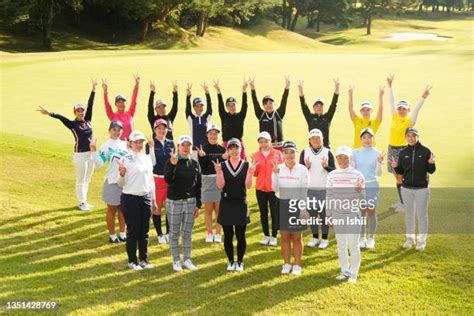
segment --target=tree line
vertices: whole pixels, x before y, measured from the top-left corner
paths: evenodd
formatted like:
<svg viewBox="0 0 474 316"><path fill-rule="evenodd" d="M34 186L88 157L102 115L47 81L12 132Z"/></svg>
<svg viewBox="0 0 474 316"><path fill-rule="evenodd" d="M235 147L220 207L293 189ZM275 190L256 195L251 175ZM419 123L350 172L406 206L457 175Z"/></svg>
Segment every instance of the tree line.
<svg viewBox="0 0 474 316"><path fill-rule="evenodd" d="M321 24L331 24L343 27L349 27L355 18L362 18L368 35L371 35L372 19L388 14L397 15L409 10L418 10L419 14L428 11L449 13L456 11L474 10L474 0L2 0L0 4L2 23L9 27L16 27L28 33L40 31L42 36L42 44L45 49L52 49L52 32L54 23L59 21L64 25L81 28L91 24L100 29L104 28L115 38L124 32L133 32L138 40L145 41L150 29L156 26L161 27L193 29L197 37L205 36L209 24L244 27L250 27L263 19L271 20L293 32L301 19L305 19L307 28L315 28L319 33Z"/></svg>

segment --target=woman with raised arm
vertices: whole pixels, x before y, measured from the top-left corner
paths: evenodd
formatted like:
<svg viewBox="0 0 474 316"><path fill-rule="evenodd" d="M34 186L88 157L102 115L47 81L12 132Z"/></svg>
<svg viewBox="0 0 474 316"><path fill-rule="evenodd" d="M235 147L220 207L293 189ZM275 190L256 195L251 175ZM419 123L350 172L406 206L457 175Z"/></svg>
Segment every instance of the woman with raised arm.
<svg viewBox="0 0 474 316"><path fill-rule="evenodd" d="M171 110L167 113L166 106L167 108L167 103L162 100L156 100L154 105L154 98L156 91L156 87L154 81L150 81L150 93L148 105L148 111L147 115L148 121L154 133L155 133L155 123L158 119L162 119L166 121L167 127L167 134L165 135L168 140L173 140L173 123L175 119L178 112L178 88L176 80L172 82L173 88L172 90L173 98Z"/></svg>
<svg viewBox="0 0 474 316"><path fill-rule="evenodd" d="M76 195L78 202L78 208L82 211L87 211L94 206L87 203L87 195L89 186L94 168L94 164L90 150L90 144L93 137L92 124L91 126L94 99L97 81L93 79L92 84L92 89L88 101L87 108L81 104L75 104L73 107L73 111L75 118L71 120L57 113L51 112L40 105L38 111L42 114L50 116L59 120L71 131L75 139L73 160L76 172Z"/></svg>

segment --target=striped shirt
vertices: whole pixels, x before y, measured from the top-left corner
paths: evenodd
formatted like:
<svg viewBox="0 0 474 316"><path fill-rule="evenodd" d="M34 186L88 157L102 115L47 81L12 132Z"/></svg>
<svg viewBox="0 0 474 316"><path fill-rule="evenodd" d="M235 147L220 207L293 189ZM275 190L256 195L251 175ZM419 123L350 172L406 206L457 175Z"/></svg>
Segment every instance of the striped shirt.
<svg viewBox="0 0 474 316"><path fill-rule="evenodd" d="M272 186L276 196L281 199L305 199L307 196L307 192L309 181L309 174L307 168L303 165L298 163L291 169L288 168L284 162L278 165L280 170L277 174L272 171Z"/></svg>
<svg viewBox="0 0 474 316"><path fill-rule="evenodd" d="M361 180L365 181L363 174L352 167L348 167L344 169L337 169L330 172L327 176L327 215L332 217L332 213L351 213L351 208L339 207L338 203L344 203L347 201L352 204L354 200L359 200L363 197L361 193L356 190L357 181Z"/></svg>

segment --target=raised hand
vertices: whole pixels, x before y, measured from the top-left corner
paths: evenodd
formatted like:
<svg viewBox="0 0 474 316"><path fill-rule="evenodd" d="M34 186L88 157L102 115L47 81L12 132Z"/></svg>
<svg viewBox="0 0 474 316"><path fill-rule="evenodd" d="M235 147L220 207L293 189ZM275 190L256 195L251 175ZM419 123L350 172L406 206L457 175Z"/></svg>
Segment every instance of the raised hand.
<svg viewBox="0 0 474 316"><path fill-rule="evenodd" d="M96 88L98 84L98 81L96 79L92 79L92 91L96 91Z"/></svg>
<svg viewBox="0 0 474 316"><path fill-rule="evenodd" d="M150 83L150 91L155 92L156 90L155 82L151 80Z"/></svg>
<svg viewBox="0 0 474 316"><path fill-rule="evenodd" d="M192 84L191 83L187 83L186 91L187 95L187 96L191 96L192 86Z"/></svg>
<svg viewBox="0 0 474 316"><path fill-rule="evenodd" d="M203 88L205 92L205 94L207 94L209 93L209 88L205 81L201 84L202 89Z"/></svg>
<svg viewBox="0 0 474 316"><path fill-rule="evenodd" d="M386 155L384 151L382 151L380 155L377 157L377 161L381 164L384 162Z"/></svg>
<svg viewBox="0 0 474 316"><path fill-rule="evenodd" d="M249 166L248 173L252 174L252 176L254 172L255 172L257 164L259 164L257 163L259 162L254 159L252 159L250 164Z"/></svg>
<svg viewBox="0 0 474 316"><path fill-rule="evenodd" d="M429 164L435 164L435 156L432 152L428 161Z"/></svg>
<svg viewBox="0 0 474 316"><path fill-rule="evenodd" d="M290 78L290 76L288 75L286 76L285 77L285 89L289 89L291 83Z"/></svg>
<svg viewBox="0 0 474 316"><path fill-rule="evenodd" d="M275 173L279 173L280 171L279 167L278 166L278 160L277 156L273 156L272 161L272 167L273 165L272 171Z"/></svg>
<svg viewBox="0 0 474 316"><path fill-rule="evenodd" d="M349 96L353 96L354 88L354 87L355 86L351 85L350 84L348 92Z"/></svg>
<svg viewBox="0 0 474 316"><path fill-rule="evenodd" d="M321 159L321 165L323 168L327 168L328 166L328 158L327 156L323 156Z"/></svg>
<svg viewBox="0 0 474 316"><path fill-rule="evenodd" d="M423 91L422 97L426 99L430 94L430 90L432 89L432 86L428 85L425 88L424 93Z"/></svg>
<svg viewBox="0 0 474 316"><path fill-rule="evenodd" d="M176 166L178 161L177 152L176 148L174 148L173 151L170 156L170 162L171 164Z"/></svg>
<svg viewBox="0 0 474 316"><path fill-rule="evenodd" d="M108 87L107 80L108 79L104 78L101 80L102 84L102 88L104 92L107 92L108 91Z"/></svg>
<svg viewBox="0 0 474 316"><path fill-rule="evenodd" d="M337 78L333 79L333 80L335 88L334 91L335 94L339 94L340 85L339 78Z"/></svg>
<svg viewBox="0 0 474 316"><path fill-rule="evenodd" d="M214 85L213 85L217 92L217 93L221 93L220 84L219 85L219 80L214 80L213 83L214 81Z"/></svg>
<svg viewBox="0 0 474 316"><path fill-rule="evenodd" d="M392 86L395 75L391 73L390 73L387 78L386 80L389 88L393 87Z"/></svg>
<svg viewBox="0 0 474 316"><path fill-rule="evenodd" d="M124 177L126 173L126 169L123 158L119 160L119 173L121 177Z"/></svg>
<svg viewBox="0 0 474 316"><path fill-rule="evenodd" d="M95 152L97 151L97 147L96 145L97 139L94 139L90 142L89 147L91 152Z"/></svg>
<svg viewBox="0 0 474 316"><path fill-rule="evenodd" d="M38 109L36 111L40 112L42 114L46 115L50 115L50 112L45 108L41 106L38 106Z"/></svg>
<svg viewBox="0 0 474 316"><path fill-rule="evenodd" d="M379 96L382 97L384 96L385 90L385 86L381 85L379 88Z"/></svg>
<svg viewBox="0 0 474 316"><path fill-rule="evenodd" d="M216 172L216 174L218 174L222 172L222 168L221 164L217 161L217 162L213 160L212 162L214 166L214 168Z"/></svg>
<svg viewBox="0 0 474 316"><path fill-rule="evenodd" d="M172 84L173 92L177 92L178 91L178 87L176 79L175 81L172 81Z"/></svg>
<svg viewBox="0 0 474 316"><path fill-rule="evenodd" d="M251 90L255 90L255 77L252 78L250 77L249 76L248 83L250 86Z"/></svg>
<svg viewBox="0 0 474 316"><path fill-rule="evenodd" d="M306 157L304 160L305 166L308 168L306 169L310 169L312 164L312 163L309 157Z"/></svg>
<svg viewBox="0 0 474 316"><path fill-rule="evenodd" d="M140 83L140 77L138 73L137 73L135 74L134 75L135 84L137 87Z"/></svg>
<svg viewBox="0 0 474 316"><path fill-rule="evenodd" d="M146 136L147 141L149 148L154 148L155 143L154 142L153 137L150 137Z"/></svg>
<svg viewBox="0 0 474 316"><path fill-rule="evenodd" d="M304 91L303 86L304 86L304 82L303 80L299 80L298 83L298 87L299 95L302 96L304 95Z"/></svg>
<svg viewBox="0 0 474 316"><path fill-rule="evenodd" d="M245 78L243 79L242 90L244 92L246 92L249 84L248 85L248 81L245 80Z"/></svg>
<svg viewBox="0 0 474 316"><path fill-rule="evenodd" d="M201 147L197 147L198 155L199 157L203 157L206 156L206 153L203 149L202 145L199 146Z"/></svg>

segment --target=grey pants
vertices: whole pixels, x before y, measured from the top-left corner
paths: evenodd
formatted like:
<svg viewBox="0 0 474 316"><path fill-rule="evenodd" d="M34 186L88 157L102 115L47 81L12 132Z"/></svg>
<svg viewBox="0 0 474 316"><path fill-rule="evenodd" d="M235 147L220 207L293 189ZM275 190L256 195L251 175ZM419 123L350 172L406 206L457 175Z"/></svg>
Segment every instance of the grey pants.
<svg viewBox="0 0 474 316"><path fill-rule="evenodd" d="M430 192L429 188L413 189L406 188L402 187L401 192L404 202L405 211L406 237L415 240L415 236L416 220L418 221L418 242L425 242L427 237L428 229L428 205L430 197Z"/></svg>
<svg viewBox="0 0 474 316"><path fill-rule="evenodd" d="M183 255L184 261L191 258L192 237L192 232L195 220L193 213L196 206L195 198L189 198L191 199L177 200L166 200L166 204L167 216L169 223L170 247L173 259L173 261L180 261L179 246L179 240L180 234L182 231L182 239Z"/></svg>

